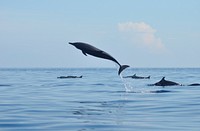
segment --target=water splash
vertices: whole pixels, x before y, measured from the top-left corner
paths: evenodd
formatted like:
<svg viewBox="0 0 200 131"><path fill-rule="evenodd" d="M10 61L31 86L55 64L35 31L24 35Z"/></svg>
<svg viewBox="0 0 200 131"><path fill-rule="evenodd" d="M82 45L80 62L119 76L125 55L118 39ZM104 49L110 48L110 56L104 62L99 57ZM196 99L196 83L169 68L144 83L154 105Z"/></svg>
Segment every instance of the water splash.
<svg viewBox="0 0 200 131"><path fill-rule="evenodd" d="M133 92L133 88L129 82L123 78L123 74L122 76L123 73L122 73L119 75L122 81L125 88L125 91L128 92ZM119 66L117 66L119 65L115 63L115 65L118 72L118 70Z"/></svg>
<svg viewBox="0 0 200 131"><path fill-rule="evenodd" d="M123 78L122 74L120 74L120 77L124 85L126 92L132 92L133 90L133 88L130 83Z"/></svg>
<svg viewBox="0 0 200 131"><path fill-rule="evenodd" d="M123 74L122 76L123 73L122 73L119 75L122 81L125 88L125 92L128 93L167 93L172 91L168 90L143 90L145 89L141 90L143 89L138 90L137 88L134 88L134 90L132 85L127 79L123 78Z"/></svg>

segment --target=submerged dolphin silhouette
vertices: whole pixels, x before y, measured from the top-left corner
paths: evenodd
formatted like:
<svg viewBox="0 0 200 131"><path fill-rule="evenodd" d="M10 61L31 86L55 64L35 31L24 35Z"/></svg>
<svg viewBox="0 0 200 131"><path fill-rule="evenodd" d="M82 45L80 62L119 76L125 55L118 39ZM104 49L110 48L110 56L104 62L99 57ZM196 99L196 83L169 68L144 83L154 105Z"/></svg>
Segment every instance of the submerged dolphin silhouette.
<svg viewBox="0 0 200 131"><path fill-rule="evenodd" d="M117 60L107 53L91 45L81 42L75 42L73 43L69 42L69 44L70 44L76 47L76 48L81 50L83 54L87 56L87 54L97 57L105 59L110 60L118 64L120 68L119 69L118 74L119 76L121 72L128 67L130 66L126 65L121 65Z"/></svg>
<svg viewBox="0 0 200 131"><path fill-rule="evenodd" d="M170 86L181 85L181 84L171 81L165 80L165 77L163 77L160 81L154 84L150 84L149 86Z"/></svg>

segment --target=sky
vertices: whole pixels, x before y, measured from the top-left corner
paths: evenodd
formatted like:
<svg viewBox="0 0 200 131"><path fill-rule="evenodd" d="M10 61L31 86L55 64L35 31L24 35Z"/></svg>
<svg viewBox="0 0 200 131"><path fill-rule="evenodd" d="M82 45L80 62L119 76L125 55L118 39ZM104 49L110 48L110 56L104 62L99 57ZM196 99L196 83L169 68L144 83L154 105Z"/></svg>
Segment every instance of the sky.
<svg viewBox="0 0 200 131"><path fill-rule="evenodd" d="M149 1L145 0L0 0L0 68L21 68L28 67L32 68L36 67L47 68L59 67L70 68L105 67L115 67L114 63L107 60L96 58L92 56L84 56L81 51L68 44L68 42L85 42L105 51L114 57L122 64L127 64L133 67L145 68L174 67L182 68L187 67L200 67L200 14L200 0L153 0Z"/></svg>

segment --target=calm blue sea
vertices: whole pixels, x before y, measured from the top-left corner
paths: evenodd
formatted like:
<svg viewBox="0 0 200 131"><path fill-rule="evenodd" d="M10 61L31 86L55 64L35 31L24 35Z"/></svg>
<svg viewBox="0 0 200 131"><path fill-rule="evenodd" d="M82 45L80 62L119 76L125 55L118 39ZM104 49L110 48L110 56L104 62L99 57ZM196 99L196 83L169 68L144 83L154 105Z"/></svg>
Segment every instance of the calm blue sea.
<svg viewBox="0 0 200 131"><path fill-rule="evenodd" d="M200 83L200 68L130 68L124 71L122 75L132 75L136 73L139 76L146 76L150 75L152 79L146 79L142 80L136 79L121 79L117 74L117 69L94 68L78 69L50 69L27 69L0 69L0 131L7 131L40 130L48 130L83 131L117 131L150 130L154 131L159 130L166 131L173 130L178 131L189 130L200 131L200 86L193 87L185 86L162 87L148 86L146 85L155 83L165 76L167 80L171 80L183 84ZM56 79L60 76L66 76L69 75L83 75L83 78L79 79Z"/></svg>

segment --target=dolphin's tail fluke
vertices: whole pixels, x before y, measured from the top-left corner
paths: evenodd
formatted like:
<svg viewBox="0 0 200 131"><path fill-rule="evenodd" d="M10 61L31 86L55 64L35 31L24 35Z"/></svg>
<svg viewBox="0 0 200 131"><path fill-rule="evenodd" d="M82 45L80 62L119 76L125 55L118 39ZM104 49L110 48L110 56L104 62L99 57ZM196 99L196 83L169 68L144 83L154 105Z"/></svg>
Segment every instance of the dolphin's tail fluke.
<svg viewBox="0 0 200 131"><path fill-rule="evenodd" d="M119 76L121 72L128 67L130 66L128 65L121 65L118 72L118 74Z"/></svg>

